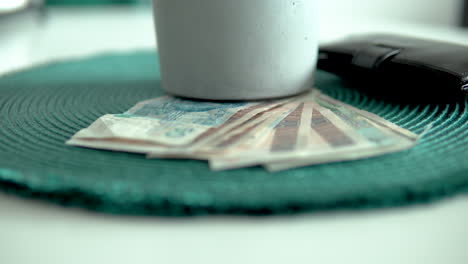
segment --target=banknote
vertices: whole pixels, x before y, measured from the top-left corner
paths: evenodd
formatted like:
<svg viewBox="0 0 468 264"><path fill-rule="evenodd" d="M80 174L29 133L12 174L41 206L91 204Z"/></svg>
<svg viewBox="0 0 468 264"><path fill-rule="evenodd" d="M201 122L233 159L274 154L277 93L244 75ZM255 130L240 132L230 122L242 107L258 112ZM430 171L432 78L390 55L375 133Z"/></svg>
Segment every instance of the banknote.
<svg viewBox="0 0 468 264"><path fill-rule="evenodd" d="M289 113L285 116L277 120L269 125L264 133L263 139L256 145L242 144L242 147L225 154L212 157L209 161L211 170L222 170L239 168L257 165L270 161L280 160L291 157L292 154L296 155L300 155L301 151L307 146L307 139L304 135L306 123L304 119L310 107L310 102L302 102Z"/></svg>
<svg viewBox="0 0 468 264"><path fill-rule="evenodd" d="M114 138L133 140L156 143L167 145L181 145L188 144L202 134L212 128L218 127L227 121L239 111L244 109L255 108L259 103L240 102L234 103L223 103L200 101L196 101L168 96L145 101L139 103L123 114L110 114L102 116L89 127L78 132L74 137L81 139L89 138L96 139L109 139Z"/></svg>
<svg viewBox="0 0 468 264"><path fill-rule="evenodd" d="M123 114L108 114L101 117L86 128L81 130L65 143L70 145L101 149L147 154L148 158L167 158L208 160L211 170L223 170L262 165L269 171L276 171L315 164L364 158L407 149L415 145L419 136L376 115L341 102L316 90L286 99L251 102L212 102L192 100L165 96L140 102Z"/></svg>
<svg viewBox="0 0 468 264"><path fill-rule="evenodd" d="M342 116L346 114L349 116L361 116L361 120L364 118L377 124L384 128L385 128L410 140L415 140L420 137L414 133L395 124L375 114L355 107L344 103L340 101L330 97L322 93L318 89L314 89L316 90L311 91L311 95L317 103L323 107L327 108L331 110L338 115Z"/></svg>
<svg viewBox="0 0 468 264"><path fill-rule="evenodd" d="M321 94L316 93L314 99L318 106L314 110L311 123L311 136L317 138L322 137L330 147L327 148L323 146L318 150L312 150L305 154L304 158L296 158L264 164L265 168L270 171L278 171L297 167L328 162L361 159L407 149L415 145L418 139L417 135L371 113L352 107ZM324 123L329 124L327 129L325 124Z"/></svg>
<svg viewBox="0 0 468 264"><path fill-rule="evenodd" d="M355 160L368 158L391 153L405 150L414 146L417 142L406 142L401 144L381 146L380 148L372 147L356 146L355 148L351 148L336 150L332 150L317 152L312 152L302 157L299 157L295 159L284 160L273 163L264 164L263 167L271 172L275 172L295 168L326 163Z"/></svg>
<svg viewBox="0 0 468 264"><path fill-rule="evenodd" d="M369 119L364 116L368 113L352 108L348 108L343 104L338 108L334 108L330 105L326 108L319 104L315 94L312 101L305 105L306 111L302 112L302 123L308 131L304 133L297 130L291 130L287 137L281 137L281 145L275 144L273 140L268 141L262 148L248 151L234 155L215 158L209 161L211 168L215 170L231 169L254 165L263 163L269 171L276 171L301 166L329 162L363 158L406 149L412 146L416 143L417 136L409 131L402 129L391 123L376 116L372 116L375 121ZM303 148L295 147L291 142L300 135L305 138ZM282 134L280 126L273 132L278 136ZM320 95L327 99L324 95Z"/></svg>
<svg viewBox="0 0 468 264"><path fill-rule="evenodd" d="M172 98L165 95L165 97L148 100L139 103L123 114L117 115L104 115L96 121L89 127L78 132L66 143L70 145L101 149L139 153L152 153L157 157L173 158L178 157L174 154L191 150L217 142L230 133L237 131L247 124L256 124L277 111L267 111L298 99L294 97L285 99L246 103L239 107L232 103L211 103ZM178 137L172 138L171 129L177 130L181 125L194 129L182 138ZM205 125L203 131L195 129L200 129L201 115L205 115L204 119L214 115L216 120L211 122L212 127ZM190 110L191 104L204 104L207 111L213 111L213 107L221 105L224 110L213 113L206 113L206 111L196 111L204 108L200 105L195 109ZM198 116L196 120L192 120L191 114ZM173 108L184 109L178 112L174 112ZM225 117L228 110L230 110L229 117ZM170 124L171 120L176 120L174 124ZM237 111L233 115L231 111ZM175 103L180 105L174 107ZM166 110L157 109L159 107Z"/></svg>
<svg viewBox="0 0 468 264"><path fill-rule="evenodd" d="M121 139L111 138L99 138L95 139L91 138L83 138L73 137L66 142L67 145L77 146L89 148L116 151L128 152L132 153L145 154L151 152L159 152L164 150L168 148L168 146L157 144L152 142L148 142L136 140Z"/></svg>
<svg viewBox="0 0 468 264"><path fill-rule="evenodd" d="M262 143L262 145L251 148L247 148L242 151L230 155L215 157L210 160L210 167L214 170L220 170L231 169L278 162L303 158L312 151L321 151L332 150L332 148L322 136L333 137L339 143L340 137L345 138L355 138L359 136L351 135L351 131L344 132L336 128L333 130L329 122L327 123L324 118L316 120L315 126L323 128L317 131L311 130L311 120L313 115L317 115L317 105L311 101L306 101L287 117L276 125Z"/></svg>
<svg viewBox="0 0 468 264"><path fill-rule="evenodd" d="M88 127L76 133L68 143L72 145L85 140L105 140L115 143L117 139L121 139L127 145L129 140L160 146L185 146L193 142L214 134L227 131L260 113L288 100L280 100L260 102L238 103L224 103L196 101L165 96L139 103L123 114L109 114L101 117Z"/></svg>
<svg viewBox="0 0 468 264"><path fill-rule="evenodd" d="M293 101L288 103L278 105L266 111L259 113L252 118L246 120L236 127L224 133L216 133L214 136L202 138L186 148L173 148L165 150L161 150L151 151L148 155L149 158L162 158L170 156L177 158L208 159L213 157L226 155L233 152L235 153L242 150L242 146L247 145L252 148L256 147L270 130L270 127L281 120L295 109L299 102Z"/></svg>

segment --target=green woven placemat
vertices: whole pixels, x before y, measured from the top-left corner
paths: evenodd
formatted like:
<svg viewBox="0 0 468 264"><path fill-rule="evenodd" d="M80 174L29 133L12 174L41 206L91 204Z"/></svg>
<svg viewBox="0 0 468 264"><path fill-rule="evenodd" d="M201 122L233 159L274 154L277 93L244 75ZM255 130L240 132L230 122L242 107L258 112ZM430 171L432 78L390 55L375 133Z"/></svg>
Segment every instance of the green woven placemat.
<svg viewBox="0 0 468 264"><path fill-rule="evenodd" d="M422 105L418 106L393 105L373 100L345 87L338 77L322 72L317 73L317 85L330 96L375 113L417 133L421 132L428 124L433 123L433 127L416 148L402 152L359 161L343 162L302 168L271 174L260 168L254 168L212 173L205 162L188 160L148 160L142 155L87 149L67 146L63 143L73 134L105 113L122 113L138 101L162 95L156 54L148 50L125 54L112 54L79 60L50 64L0 77L0 189L20 195L41 198L65 205L77 206L110 213L172 215L177 216L214 213L271 214L342 208L369 208L393 206L427 201L468 190L468 109L467 102L449 106Z"/></svg>

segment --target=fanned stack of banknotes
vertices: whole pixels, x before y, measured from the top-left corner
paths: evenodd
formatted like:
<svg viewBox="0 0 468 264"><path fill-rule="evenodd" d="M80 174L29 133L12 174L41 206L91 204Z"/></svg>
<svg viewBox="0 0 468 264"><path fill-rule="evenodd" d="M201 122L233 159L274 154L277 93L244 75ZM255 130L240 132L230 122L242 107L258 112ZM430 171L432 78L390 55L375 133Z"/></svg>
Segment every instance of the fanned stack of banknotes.
<svg viewBox="0 0 468 264"><path fill-rule="evenodd" d="M419 136L374 114L356 108L334 99L315 89L304 94L286 99L251 102L216 102L198 101L166 96L140 102L123 114L108 114L101 117L88 127L75 134L66 144L91 148L147 154L147 158L166 159L187 159L208 160L211 170L226 170L261 165L269 171L277 171L316 164L365 158L408 149L416 144Z"/></svg>

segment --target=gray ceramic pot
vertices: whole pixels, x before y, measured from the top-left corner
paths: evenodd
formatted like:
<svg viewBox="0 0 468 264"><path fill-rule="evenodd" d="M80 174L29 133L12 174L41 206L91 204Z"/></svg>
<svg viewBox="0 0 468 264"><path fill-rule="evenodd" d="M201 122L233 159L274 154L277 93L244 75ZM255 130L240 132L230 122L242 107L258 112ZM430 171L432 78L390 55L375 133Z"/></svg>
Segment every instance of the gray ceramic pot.
<svg viewBox="0 0 468 264"><path fill-rule="evenodd" d="M193 98L223 100L247 100L280 97L299 93L312 87L316 63L318 43L315 0L154 0L154 12L163 88L170 93Z"/></svg>

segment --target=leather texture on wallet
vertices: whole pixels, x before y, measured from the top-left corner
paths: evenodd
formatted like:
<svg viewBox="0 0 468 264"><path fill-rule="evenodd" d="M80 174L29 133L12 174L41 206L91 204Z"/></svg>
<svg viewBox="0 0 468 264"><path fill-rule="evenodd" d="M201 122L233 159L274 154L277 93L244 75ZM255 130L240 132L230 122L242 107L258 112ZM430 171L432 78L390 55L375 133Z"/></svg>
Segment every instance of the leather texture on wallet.
<svg viewBox="0 0 468 264"><path fill-rule="evenodd" d="M318 64L318 68L327 71L337 74L354 83L356 87L366 90L372 94L386 98L415 103L427 102L444 103L454 101L465 100L468 89L468 46L432 40L399 35L383 34L369 34L354 36L321 46Z"/></svg>

